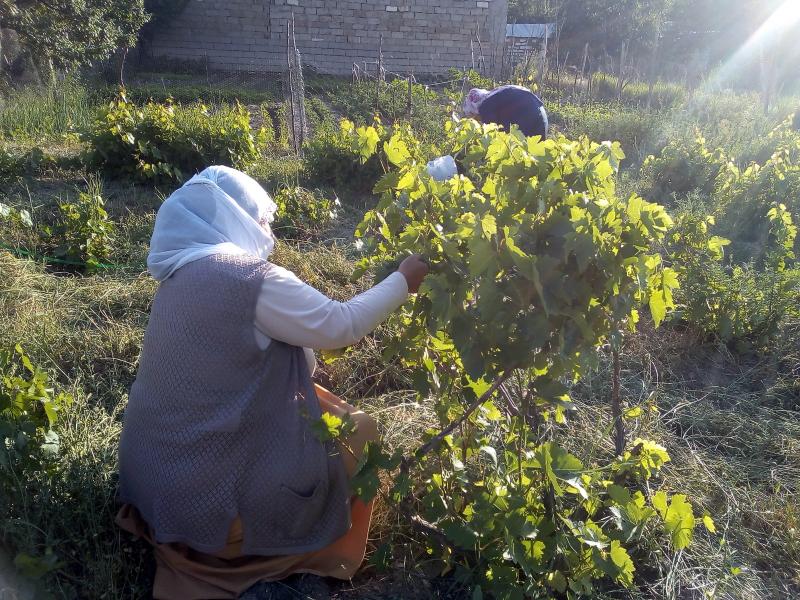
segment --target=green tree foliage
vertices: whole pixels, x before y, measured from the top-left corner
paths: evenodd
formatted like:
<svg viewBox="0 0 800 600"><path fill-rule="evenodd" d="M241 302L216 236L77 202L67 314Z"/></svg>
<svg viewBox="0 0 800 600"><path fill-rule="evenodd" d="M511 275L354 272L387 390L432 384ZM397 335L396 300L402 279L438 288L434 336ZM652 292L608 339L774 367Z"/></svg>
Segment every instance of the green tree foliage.
<svg viewBox="0 0 800 600"><path fill-rule="evenodd" d="M143 0L0 0L0 28L12 29L17 32L25 50L36 64L66 70L107 58L116 48L135 46L137 34L148 18Z"/></svg>
<svg viewBox="0 0 800 600"><path fill-rule="evenodd" d="M662 27L669 7L669 0L624 0L613 2L606 0L568 0L565 5L563 24L565 38L588 41L595 52L604 51L614 56L618 55L622 43L626 44L629 50L635 52L650 48L653 42L655 32Z"/></svg>
<svg viewBox="0 0 800 600"><path fill-rule="evenodd" d="M144 6L149 16L149 21L141 28L140 35L140 49L146 53L148 49L148 45L152 40L157 31L165 29L175 19L181 14L188 4L190 0L144 0Z"/></svg>
<svg viewBox="0 0 800 600"><path fill-rule="evenodd" d="M565 450L558 428L572 409L568 388L596 361L598 349L606 342L619 349L624 331L635 329L641 305L648 305L656 325L665 318L678 282L675 271L665 266L655 248L673 224L663 208L634 195L624 200L617 195L615 177L623 154L618 144L599 144L557 136L545 141L466 120L447 124L447 146L461 163L464 174L440 183L428 176L415 139L409 131L396 127L387 138L371 128L350 129L364 161L382 150L389 172L374 188L383 197L358 228L367 254L355 275L411 252L420 252L430 261L431 271L414 303L403 313L404 331L386 352L396 354L411 368L420 398L433 397L442 431L427 431L426 443L409 457L385 457L374 446L364 457L353 484L358 494L372 496L379 486L375 469L401 467L390 494L429 536L430 552L474 584L474 598L486 592L497 598L551 597L555 594L592 595L601 579L635 588L636 560L643 538L659 528L677 551L689 545L698 519L684 496L655 493L657 472L670 459L665 449L652 441L636 439L617 456L591 463Z"/></svg>
<svg viewBox="0 0 800 600"><path fill-rule="evenodd" d="M539 2L532 0L512 0L509 5L509 22L555 22L559 24L562 43L575 49L575 61L579 59L585 43L589 43L595 55L604 52L614 55L618 54L620 46L624 42L632 49L640 49L651 45L656 28L661 28L672 0L551 0L547 2Z"/></svg>

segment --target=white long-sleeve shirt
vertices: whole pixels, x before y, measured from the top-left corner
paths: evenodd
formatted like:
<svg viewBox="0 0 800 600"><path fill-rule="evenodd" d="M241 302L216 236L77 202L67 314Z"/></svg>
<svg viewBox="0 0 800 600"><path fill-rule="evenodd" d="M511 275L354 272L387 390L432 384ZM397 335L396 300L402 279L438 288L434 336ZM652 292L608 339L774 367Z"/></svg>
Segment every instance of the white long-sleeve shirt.
<svg viewBox="0 0 800 600"><path fill-rule="evenodd" d="M347 302L338 302L329 298L311 286L301 281L293 272L274 265L265 279L256 305L255 318L255 331L257 342L262 349L267 349L272 339L306 349L306 355L312 373L316 364L312 349L328 350L341 348L354 344L371 332L394 311L404 303L408 296L408 287L405 277L397 271L379 284Z"/></svg>

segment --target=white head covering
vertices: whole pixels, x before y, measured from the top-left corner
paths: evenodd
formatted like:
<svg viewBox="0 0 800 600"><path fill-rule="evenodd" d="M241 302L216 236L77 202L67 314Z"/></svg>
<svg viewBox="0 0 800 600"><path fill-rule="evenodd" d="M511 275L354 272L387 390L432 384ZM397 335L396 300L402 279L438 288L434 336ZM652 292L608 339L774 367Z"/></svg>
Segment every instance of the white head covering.
<svg viewBox="0 0 800 600"><path fill-rule="evenodd" d="M275 239L269 226L277 209L271 197L257 182L245 174L229 167L214 166L194 177L167 199L158 212L147 262L150 273L157 281L164 281L182 266L205 257L217 254L252 255L266 260L274 249Z"/></svg>
<svg viewBox="0 0 800 600"><path fill-rule="evenodd" d="M468 94L464 102L463 112L465 117L470 118L480 117L479 108L482 102L491 95L492 92L488 90L479 88L473 88Z"/></svg>

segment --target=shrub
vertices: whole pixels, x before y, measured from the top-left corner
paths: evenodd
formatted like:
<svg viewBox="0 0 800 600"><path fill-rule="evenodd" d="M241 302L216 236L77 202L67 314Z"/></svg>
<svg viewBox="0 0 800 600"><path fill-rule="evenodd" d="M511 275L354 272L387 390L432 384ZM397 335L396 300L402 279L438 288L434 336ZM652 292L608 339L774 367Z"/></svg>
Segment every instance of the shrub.
<svg viewBox="0 0 800 600"><path fill-rule="evenodd" d="M11 183L20 178L24 173L24 165L20 158L14 155L4 148L0 147L0 183Z"/></svg>
<svg viewBox="0 0 800 600"><path fill-rule="evenodd" d="M656 325L664 319L677 283L674 270L665 267L654 249L672 223L663 208L634 196L624 200L617 196L614 178L623 155L618 144L599 144L557 136L542 142L466 120L448 126L448 147L461 156L466 175L442 182L433 181L413 155L414 139L408 132L396 131L383 146L386 160L395 167L375 188L384 194L376 208L368 213L356 233L366 236L366 256L356 274L414 251L424 254L432 268L416 299L403 315L404 330L390 348L411 368L420 400L433 396L442 431L427 431L425 443L409 457L383 455L372 445L353 484L361 497L373 495L378 485L375 467L401 468L388 497L398 500L405 516L427 533L427 549L474 586L473 598L488 593L497 598L592 596L605 578L629 589L635 587L635 550L643 551L656 526L667 534L675 550L689 545L697 520L685 495L655 491L654 475L670 457L658 443L636 439L627 449L619 400L612 400L618 457L589 464L563 449L559 427L571 409L568 384L586 373L604 342L619 352L624 330L635 330L640 304L648 304ZM362 146L376 150L378 132L355 132Z"/></svg>
<svg viewBox="0 0 800 600"><path fill-rule="evenodd" d="M50 471L56 467L55 459L59 450L59 437L53 429L58 420L60 412L70 405L72 397L64 393L55 393L49 383L48 375L33 363L18 344L13 351L6 349L0 351L0 483L0 497L5 497L0 506L7 507L13 500L8 494L10 490L17 489L20 481L25 481L32 471Z"/></svg>
<svg viewBox="0 0 800 600"><path fill-rule="evenodd" d="M754 161L762 163L773 153L764 150L764 143L768 141L768 134L790 113L765 113L758 93L737 93L719 90L699 90L673 115L672 130L675 135L700 127L711 148L723 147L727 155L740 164L747 164Z"/></svg>
<svg viewBox="0 0 800 600"><path fill-rule="evenodd" d="M752 143L745 155L739 158L739 162L745 164L749 163L764 164L777 152L788 149L794 149L795 155L800 147L800 131L796 130L792 122L792 118L789 117L771 130L768 134L757 137Z"/></svg>
<svg viewBox="0 0 800 600"><path fill-rule="evenodd" d="M730 242L726 239L710 234L715 222L713 217L704 217L696 213L686 212L679 216L667 239L667 255L671 263L681 276L682 286L676 297L679 307L675 314L702 332L743 349L762 347L778 333L781 322L800 313L797 307L800 272L793 267L796 230L791 217L784 205L775 205L768 211L767 218L770 225L770 233L765 245L765 257L761 265L752 260L743 264L726 266L723 261L723 250Z"/></svg>
<svg viewBox="0 0 800 600"><path fill-rule="evenodd" d="M666 109L684 101L687 96L687 89L679 84L659 81L654 84L651 102L652 108ZM599 72L593 74L592 83L592 94L596 98L608 101L618 101L618 78L610 74ZM622 95L623 102L638 106L646 106L650 97L650 84L642 81L630 81L624 84Z"/></svg>
<svg viewBox="0 0 800 600"><path fill-rule="evenodd" d="M406 122L410 123L416 132L419 139L433 142L441 135L440 123L450 110L449 105L434 91L424 85L416 83L412 84L412 98L413 114L409 117L408 104L408 83L406 79L397 79L381 85L379 101L376 107L376 86L374 81L361 82L346 86L339 87L335 92L328 94L326 98L333 108L340 114L360 125L372 123L376 116L385 123Z"/></svg>
<svg viewBox="0 0 800 600"><path fill-rule="evenodd" d="M495 83L492 79L485 77L480 73L472 68L465 71L455 68L448 69L448 79L454 82L449 86L449 90L454 93L461 94L463 89L463 81L466 77L468 87L467 92L473 88L491 89L495 87Z"/></svg>
<svg viewBox="0 0 800 600"><path fill-rule="evenodd" d="M58 159L48 152L39 147L34 147L20 155L0 147L0 182L11 183L25 176L35 176L50 172L59 167L67 169L74 167L74 162L68 158L62 158Z"/></svg>
<svg viewBox="0 0 800 600"><path fill-rule="evenodd" d="M686 196L691 193L700 193L708 198L713 194L718 184L718 180L723 172L734 167L722 149L709 150L706 141L698 131L693 141L673 140L663 149L658 157L651 155L646 158L641 169L641 177L644 184L642 192L646 197L665 202Z"/></svg>
<svg viewBox="0 0 800 600"><path fill-rule="evenodd" d="M306 103L307 117L311 126L312 132L327 127L335 126L335 119L332 111L322 98L316 96L306 99Z"/></svg>
<svg viewBox="0 0 800 600"><path fill-rule="evenodd" d="M734 261L745 262L752 258L760 263L765 255L765 241L769 238L771 225L767 215L777 200L786 204L790 213L798 214L800 206L800 139L780 148L762 165L754 163L743 169L731 169L715 198L716 212L721 234L731 239Z"/></svg>
<svg viewBox="0 0 800 600"><path fill-rule="evenodd" d="M91 167L96 167L113 176L125 175L144 180L159 181L166 180L183 181L186 177L210 164L222 164L244 169L259 158L267 137L264 131L254 133L251 127L249 113L243 106L223 107L213 113L203 104L184 106L169 102L162 104L150 102L140 108L133 104L122 90L118 98L111 102L84 138L91 147L86 160Z"/></svg>
<svg viewBox="0 0 800 600"><path fill-rule="evenodd" d="M298 187L285 186L274 196L277 207L276 220L273 227L277 233L281 233L293 239L307 239L314 238L328 226L336 218L340 203L337 197L332 200L328 198L318 190L313 191Z"/></svg>
<svg viewBox="0 0 800 600"><path fill-rule="evenodd" d="M362 161L358 148L353 146L351 133L356 126L350 121L342 120L339 129L325 128L318 132L304 147L305 176L312 185L332 186L337 189L360 193L369 193L384 171L377 156L371 156L366 162ZM378 130L385 138L385 129L378 126ZM381 141L380 137L375 140L375 145Z"/></svg>
<svg viewBox="0 0 800 600"><path fill-rule="evenodd" d="M552 123L558 131L570 137L587 136L594 141L619 141L629 158L638 162L644 159L657 142L660 135L661 121L658 115L630 109L594 104L585 105L569 104L554 105L549 103L547 107Z"/></svg>
<svg viewBox="0 0 800 600"><path fill-rule="evenodd" d="M187 104L202 102L213 105L228 104L258 105L264 102L276 102L281 96L280 89L262 89L250 88L244 85L220 85L214 82L206 83L201 83L181 81L173 75L168 75L170 81L162 82L137 82L126 89L127 96L132 102L139 103L153 102L158 103L165 103L171 101L176 103ZM113 88L108 88L107 95L113 96Z"/></svg>
<svg viewBox="0 0 800 600"><path fill-rule="evenodd" d="M114 227L113 222L109 219L102 194L102 184L98 177L90 177L87 182L87 190L79 192L77 200L73 202L66 201L58 203L59 215L54 235L62 244L55 249L56 256L82 262L90 272L98 268L111 255Z"/></svg>
<svg viewBox="0 0 800 600"><path fill-rule="evenodd" d="M247 168L246 172L268 188L274 189L283 185L297 185L304 167L302 160L293 155L274 155L271 153L267 153L255 163Z"/></svg>
<svg viewBox="0 0 800 600"><path fill-rule="evenodd" d="M290 118L288 112L287 102L281 102L276 108L273 104L269 112L272 119L275 132L275 137L278 147L282 149L288 149L290 145L290 128L289 124Z"/></svg>

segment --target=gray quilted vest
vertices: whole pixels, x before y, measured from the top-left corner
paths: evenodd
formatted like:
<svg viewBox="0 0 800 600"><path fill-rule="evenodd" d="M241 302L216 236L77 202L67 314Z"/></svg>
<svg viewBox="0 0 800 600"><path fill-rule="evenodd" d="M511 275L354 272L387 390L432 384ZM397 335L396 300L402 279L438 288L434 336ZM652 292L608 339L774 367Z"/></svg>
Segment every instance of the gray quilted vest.
<svg viewBox="0 0 800 600"><path fill-rule="evenodd" d="M349 484L336 443L321 443L309 427L322 415L302 349L273 341L265 352L258 348L253 329L255 305L269 263L254 258L217 255L185 265L161 285L155 297L137 374L125 413L120 450L120 499L137 507L160 543L182 543L203 553L217 553L225 547L231 523L239 515L244 533L243 554L266 556L296 554L322 549L343 535L350 527Z"/></svg>

